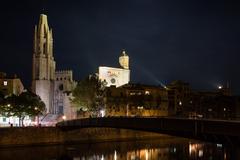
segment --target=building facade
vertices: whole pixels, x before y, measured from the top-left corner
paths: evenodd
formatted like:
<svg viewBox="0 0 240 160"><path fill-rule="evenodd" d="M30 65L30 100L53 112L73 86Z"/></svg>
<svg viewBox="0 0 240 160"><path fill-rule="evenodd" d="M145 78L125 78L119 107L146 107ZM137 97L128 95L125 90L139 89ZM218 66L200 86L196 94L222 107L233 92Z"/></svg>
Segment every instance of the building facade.
<svg viewBox="0 0 240 160"><path fill-rule="evenodd" d="M106 88L105 95L105 116L168 116L168 92L163 88L158 86L154 86L137 84L127 84L117 88L113 86Z"/></svg>
<svg viewBox="0 0 240 160"><path fill-rule="evenodd" d="M179 115L183 114L184 111L187 106L192 103L190 99L191 89L189 83L184 82L180 80L175 80L166 86L167 91L168 89L169 105L169 110L171 115Z"/></svg>
<svg viewBox="0 0 240 160"><path fill-rule="evenodd" d="M12 77L7 76L6 73L1 72L0 75L0 90L3 94L4 95L6 96L14 94L15 95L19 95L24 91L24 87L20 79L21 78L19 78L15 75Z"/></svg>
<svg viewBox="0 0 240 160"><path fill-rule="evenodd" d="M13 76L7 76L7 74L2 72L0 72L0 91L5 97L8 96L14 95L19 96L23 91L24 93L24 87L21 81L22 80L15 75ZM12 117L7 117L0 115L0 126L10 126L11 123L14 126L18 126L19 124L19 119L18 117L10 116ZM27 116L24 120L24 124L30 124L31 122L31 121L30 117Z"/></svg>
<svg viewBox="0 0 240 160"><path fill-rule="evenodd" d="M123 50L119 58L119 60L120 68L108 67L104 66L100 66L99 69L98 75L100 80L103 81L105 81L107 87L114 86L119 87L128 83L129 83L130 79L129 61L129 57L124 50Z"/></svg>
<svg viewBox="0 0 240 160"><path fill-rule="evenodd" d="M53 34L52 30L48 25L47 15L41 13L39 21L39 24L35 26L34 39L32 66L32 91L41 97L46 106L47 111L46 114L50 116L45 116L42 120L49 121L54 121L60 116L64 115L64 110L70 109L70 105L69 99L70 93L75 84L72 77L73 75L72 71L67 70L65 71L56 71L56 63L54 59L53 52ZM47 118L51 116L53 118Z"/></svg>
<svg viewBox="0 0 240 160"><path fill-rule="evenodd" d="M227 119L240 119L240 100L239 96L232 96L230 89L228 85L224 86L220 86L213 90L208 91L192 90L189 83L178 80L174 81L167 86L169 103L169 107L170 115L181 116L191 118L204 118Z"/></svg>
<svg viewBox="0 0 240 160"><path fill-rule="evenodd" d="M70 100L72 93L71 95L72 90L76 87L76 83L77 82L73 81L73 72L70 70L64 70L60 71L56 71L55 76L56 80L54 82L54 105L52 113L56 114L57 115L65 115L68 119L72 119L76 118L76 114L75 116L76 111L71 105L69 98Z"/></svg>

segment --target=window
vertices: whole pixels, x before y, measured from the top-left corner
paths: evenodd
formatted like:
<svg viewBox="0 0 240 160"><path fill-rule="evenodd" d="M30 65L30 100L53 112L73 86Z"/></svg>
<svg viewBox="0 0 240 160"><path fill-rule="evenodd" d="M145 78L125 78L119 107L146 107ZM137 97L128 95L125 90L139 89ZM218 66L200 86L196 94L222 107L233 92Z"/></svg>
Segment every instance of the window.
<svg viewBox="0 0 240 160"><path fill-rule="evenodd" d="M63 114L63 106L57 106L59 107L58 110L58 114Z"/></svg>
<svg viewBox="0 0 240 160"><path fill-rule="evenodd" d="M6 118L4 116L3 118L3 122L6 122Z"/></svg>
<svg viewBox="0 0 240 160"><path fill-rule="evenodd" d="M3 83L4 86L7 86L8 84L7 80L6 82L5 80Z"/></svg>
<svg viewBox="0 0 240 160"><path fill-rule="evenodd" d="M146 95L150 95L150 91L147 91L146 89L145 94Z"/></svg>
<svg viewBox="0 0 240 160"><path fill-rule="evenodd" d="M63 91L64 87L63 88L63 84L60 84L59 86L59 90L62 91Z"/></svg>

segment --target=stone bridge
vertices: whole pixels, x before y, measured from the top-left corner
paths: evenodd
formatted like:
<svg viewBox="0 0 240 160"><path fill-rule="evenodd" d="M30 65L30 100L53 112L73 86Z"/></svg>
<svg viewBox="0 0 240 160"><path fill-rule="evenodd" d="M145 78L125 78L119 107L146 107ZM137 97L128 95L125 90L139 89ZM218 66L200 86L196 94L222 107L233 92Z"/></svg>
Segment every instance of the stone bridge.
<svg viewBox="0 0 240 160"><path fill-rule="evenodd" d="M56 126L66 131L69 130L73 130L81 128L99 127L112 128L118 128L136 130L146 131L159 133L182 137L189 138L197 139L206 141L217 142L232 144L240 144L240 121L226 120L201 119L176 118L172 117L105 117L103 118L93 118L79 119L59 122Z"/></svg>

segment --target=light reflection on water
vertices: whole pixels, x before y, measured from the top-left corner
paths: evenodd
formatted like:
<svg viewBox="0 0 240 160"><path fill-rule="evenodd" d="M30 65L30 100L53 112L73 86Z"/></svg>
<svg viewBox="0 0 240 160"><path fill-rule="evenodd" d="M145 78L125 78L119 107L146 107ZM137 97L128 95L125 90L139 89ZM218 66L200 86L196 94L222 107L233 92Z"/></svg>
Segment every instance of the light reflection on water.
<svg viewBox="0 0 240 160"><path fill-rule="evenodd" d="M4 148L0 149L0 159L9 160L17 159L26 160L160 160L169 160L188 159L192 160L196 159L203 160L210 160L214 159L219 160L228 160L232 156L228 150L231 150L225 147L221 144L216 144L206 143L179 138L162 138L160 139L147 140L139 141L115 142L97 143L93 143L73 145L48 146L42 147L28 147L8 148Z"/></svg>

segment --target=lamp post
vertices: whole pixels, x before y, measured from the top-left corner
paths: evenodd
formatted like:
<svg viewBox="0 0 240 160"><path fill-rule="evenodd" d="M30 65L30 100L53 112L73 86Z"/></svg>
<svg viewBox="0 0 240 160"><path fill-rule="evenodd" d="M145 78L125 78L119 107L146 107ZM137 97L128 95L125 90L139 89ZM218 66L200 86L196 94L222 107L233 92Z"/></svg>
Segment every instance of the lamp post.
<svg viewBox="0 0 240 160"><path fill-rule="evenodd" d="M37 126L39 126L39 113L36 111L38 111L38 107L35 107L34 109L37 113Z"/></svg>
<svg viewBox="0 0 240 160"><path fill-rule="evenodd" d="M67 120L66 119L66 116L64 114L62 117L63 121Z"/></svg>

